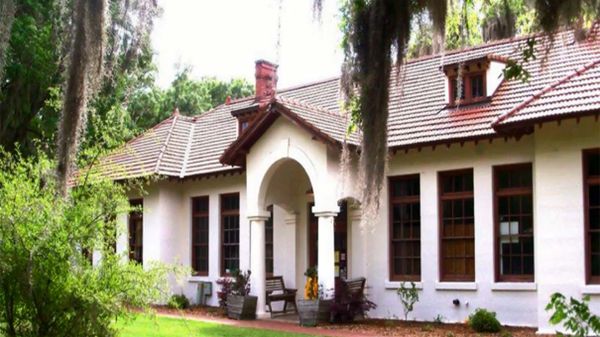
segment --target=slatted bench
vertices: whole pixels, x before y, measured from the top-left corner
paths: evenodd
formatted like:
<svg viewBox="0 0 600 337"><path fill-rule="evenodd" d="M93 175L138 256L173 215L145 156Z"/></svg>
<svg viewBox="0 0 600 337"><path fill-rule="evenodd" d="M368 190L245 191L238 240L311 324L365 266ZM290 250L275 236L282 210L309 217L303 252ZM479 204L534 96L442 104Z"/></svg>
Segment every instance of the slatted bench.
<svg viewBox="0 0 600 337"><path fill-rule="evenodd" d="M269 311L272 318L274 314L281 313L287 313L287 307L288 303L293 304L295 313L297 310L295 301L297 289L285 288L284 280L282 276L275 276L266 278L266 303L269 308ZM284 303L283 311L274 312L271 305L272 302L280 302L283 301Z"/></svg>

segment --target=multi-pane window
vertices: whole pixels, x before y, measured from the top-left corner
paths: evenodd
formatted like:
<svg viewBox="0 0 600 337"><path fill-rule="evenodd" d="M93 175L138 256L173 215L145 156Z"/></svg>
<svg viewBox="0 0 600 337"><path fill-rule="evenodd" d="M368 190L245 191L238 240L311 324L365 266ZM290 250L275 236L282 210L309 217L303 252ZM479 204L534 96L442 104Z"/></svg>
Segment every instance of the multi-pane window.
<svg viewBox="0 0 600 337"><path fill-rule="evenodd" d="M239 270L239 236L240 228L239 205L239 193L221 195L221 202L220 206L221 212L221 275L227 275L235 270Z"/></svg>
<svg viewBox="0 0 600 337"><path fill-rule="evenodd" d="M460 90L460 98L458 95L458 76L452 76L448 78L449 82L449 89L450 105L458 103L465 104L480 101L486 97L485 86L485 77L483 72L466 73L462 78Z"/></svg>
<svg viewBox="0 0 600 337"><path fill-rule="evenodd" d="M600 283L600 148L598 149L586 150L583 152L584 192L584 202L586 237L586 241L587 279L588 283Z"/></svg>
<svg viewBox="0 0 600 337"><path fill-rule="evenodd" d="M389 182L390 204L390 280L401 281L416 281L420 280L421 272L421 248L420 235L421 231L420 202L420 184L418 175L410 175L390 178Z"/></svg>
<svg viewBox="0 0 600 337"><path fill-rule="evenodd" d="M202 276L207 276L209 271L209 196L193 197L192 200L192 268L195 275Z"/></svg>
<svg viewBox="0 0 600 337"><path fill-rule="evenodd" d="M494 167L494 176L496 243L495 247L496 255L496 280L501 281L534 281L534 246L533 213L532 164L520 164Z"/></svg>
<svg viewBox="0 0 600 337"><path fill-rule="evenodd" d="M473 169L464 170L439 172L440 203L440 237L441 249L440 264L441 268L440 277L442 281L475 281L474 228L474 206L473 183Z"/></svg>
<svg viewBox="0 0 600 337"><path fill-rule="evenodd" d="M470 77L471 94L471 98L476 98L485 96L484 91L484 81L483 76L482 74L478 74Z"/></svg>
<svg viewBox="0 0 600 337"><path fill-rule="evenodd" d="M129 214L128 224L129 244L129 257L130 261L135 261L141 264L143 263L143 199L130 200L130 205L133 209Z"/></svg>
<svg viewBox="0 0 600 337"><path fill-rule="evenodd" d="M273 276L274 257L273 250L273 210L272 205L269 210L270 212L270 217L265 223L265 261L266 273L268 277Z"/></svg>

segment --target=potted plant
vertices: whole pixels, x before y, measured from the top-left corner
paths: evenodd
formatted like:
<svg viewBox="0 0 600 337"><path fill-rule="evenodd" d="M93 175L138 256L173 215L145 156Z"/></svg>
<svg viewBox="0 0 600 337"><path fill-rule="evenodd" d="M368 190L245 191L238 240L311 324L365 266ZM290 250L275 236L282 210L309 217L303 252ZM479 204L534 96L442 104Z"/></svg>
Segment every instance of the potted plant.
<svg viewBox="0 0 600 337"><path fill-rule="evenodd" d="M323 298L323 289L318 285L317 269L314 267L309 267L304 274L307 277L304 292L304 299L298 299L296 304L299 316L299 322L301 326L315 326L321 322L328 322L330 319L330 310L332 302Z"/></svg>
<svg viewBox="0 0 600 337"><path fill-rule="evenodd" d="M257 297L249 295L250 291L250 277L251 273L249 270L245 273L238 270L231 273L232 281L230 288L230 292L227 296L226 305L227 311L227 315L229 318L241 320L246 319L255 319L256 317Z"/></svg>

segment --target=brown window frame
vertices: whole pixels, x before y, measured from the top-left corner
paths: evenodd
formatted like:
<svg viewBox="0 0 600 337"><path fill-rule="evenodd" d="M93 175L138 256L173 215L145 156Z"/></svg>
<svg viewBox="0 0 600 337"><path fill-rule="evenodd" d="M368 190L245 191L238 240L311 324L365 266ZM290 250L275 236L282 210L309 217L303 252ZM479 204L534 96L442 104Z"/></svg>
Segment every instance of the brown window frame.
<svg viewBox="0 0 600 337"><path fill-rule="evenodd" d="M210 251L209 247L210 237L210 224L209 220L210 206L209 196L191 197L191 239L192 261L192 270L194 276L209 276L209 271ZM199 220L204 218L206 222L206 242L196 242L196 238L199 238L199 234L196 232L200 231L200 228L195 228L195 220ZM206 270L199 270L200 260L196 253L198 247L204 247L205 249ZM194 208L197 201L206 202L206 211L201 211Z"/></svg>
<svg viewBox="0 0 600 337"><path fill-rule="evenodd" d="M469 104L476 103L484 101L488 99L487 94L486 71L475 71L463 74L464 92L464 98L457 100L455 96L454 87L453 83L457 83L456 82L458 75L450 76L448 78L449 104L451 106ZM482 91L483 95L478 97L472 97L471 78L482 75Z"/></svg>
<svg viewBox="0 0 600 337"><path fill-rule="evenodd" d="M268 210L270 214L270 218L265 221L265 271L267 277L272 277L274 272L274 232L273 228L274 224L273 219L273 206L269 206ZM270 246L270 250L268 249Z"/></svg>
<svg viewBox="0 0 600 337"><path fill-rule="evenodd" d="M533 178L532 163L518 163L520 164L498 165L493 167L493 182L494 234L494 250L495 272L495 278L496 282L534 282L535 278L535 241L532 254L533 258L533 270L532 274L501 274L500 270L502 261L501 262L500 231L500 198L504 197L523 196L531 196L531 222L532 230L531 234L527 233L521 233L521 228L519 228L519 233L515 235L509 235L519 238L531 237L532 240L535 240L535 236L533 207L534 203L533 188ZM525 187L514 187L501 189L499 186L499 174L503 171L513 171L516 170L528 170L531 174L531 186ZM527 255L521 252L521 258ZM521 216L529 216L526 214L518 214Z"/></svg>
<svg viewBox="0 0 600 337"><path fill-rule="evenodd" d="M439 277L441 282L474 282L476 279L476 258L475 249L476 237L475 232L476 228L475 223L474 190L475 183L474 178L474 172L472 168L444 171L438 172L438 243L439 251L438 255L439 259ZM465 199L472 199L473 205L473 236L468 236L464 235L461 237L444 237L444 216L443 209L445 201L467 200ZM473 240L473 274L445 274L444 242L451 240ZM460 175L466 173L470 173L472 180L472 191L447 192L443 193L443 182L447 177ZM466 255L463 257L466 262L470 257Z"/></svg>
<svg viewBox="0 0 600 337"><path fill-rule="evenodd" d="M256 114L247 114L238 117L238 136L242 135L243 132L248 129L256 116L254 115ZM244 128L242 124L247 123L246 127Z"/></svg>
<svg viewBox="0 0 600 337"><path fill-rule="evenodd" d="M143 216L143 199L133 199L129 201L131 207L136 207L141 206L141 211L136 210L129 213L128 220L128 253L130 261L134 261L142 265L143 265L143 229L144 225ZM132 236L132 232L135 232L134 226L136 220L141 220L142 223L141 228L141 242L135 242L134 236ZM140 250L140 255L139 259L135 259L134 251L138 249Z"/></svg>
<svg viewBox="0 0 600 337"><path fill-rule="evenodd" d="M388 220L389 249L388 253L389 269L389 275L390 281L420 281L422 272L421 263L421 233L422 225L420 212L418 213L419 229L418 237L415 237L411 227L409 238L394 239L394 206L407 204L411 205L418 204L420 209L420 178L419 174L411 174L409 175L393 176L388 178L388 195L389 199ZM395 260L399 257L394 254L394 246L397 242L399 244L413 242L417 241L419 245L419 255L416 259L414 255L399 255L401 259L408 259L417 260L418 269L418 273L396 273L395 266ZM399 196L395 197L393 191L393 183L400 181L416 180L419 186L419 194L415 195ZM411 222L415 220L411 217Z"/></svg>
<svg viewBox="0 0 600 337"><path fill-rule="evenodd" d="M220 270L221 276L230 276L226 269L226 263L225 250L226 246L237 246L238 251L237 256L238 269L239 269L240 257L240 240L239 233L241 225L239 217L240 213L239 205L240 199L240 194L237 192L234 193L220 194L220 203L219 207L220 211ZM225 217L230 216L238 216L238 243L224 243L225 237ZM238 199L238 208L235 210L224 210L224 199L235 195ZM233 260L236 258L228 258L227 259Z"/></svg>
<svg viewBox="0 0 600 337"><path fill-rule="evenodd" d="M591 230L591 223L589 215L590 209L589 187L593 185L600 185L600 176L590 176L588 171L589 155L600 153L600 148L593 148L591 149L586 149L582 151L583 179L584 212L585 244L585 260L586 282L588 284L600 284L600 275L592 275L592 263L591 238L591 234L594 233L600 232L600 229Z"/></svg>

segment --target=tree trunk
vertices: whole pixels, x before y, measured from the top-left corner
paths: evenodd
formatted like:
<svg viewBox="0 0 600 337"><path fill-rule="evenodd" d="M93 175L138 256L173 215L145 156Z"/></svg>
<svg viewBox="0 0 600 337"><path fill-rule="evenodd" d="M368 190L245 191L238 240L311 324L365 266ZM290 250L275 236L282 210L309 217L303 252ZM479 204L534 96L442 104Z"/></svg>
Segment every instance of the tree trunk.
<svg viewBox="0 0 600 337"><path fill-rule="evenodd" d="M6 56L11 35L11 30L15 15L16 11L16 5L14 0L2 0L0 3L0 84L3 80Z"/></svg>
<svg viewBox="0 0 600 337"><path fill-rule="evenodd" d="M78 0L74 2L75 14L74 35L69 63L67 70L63 109L59 126L58 136L57 157L58 163L57 168L58 192L63 197L67 195L68 180L71 175L75 160L80 134L84 126L86 118L86 104L88 96L93 90L99 77L101 76L105 4L105 0Z"/></svg>

